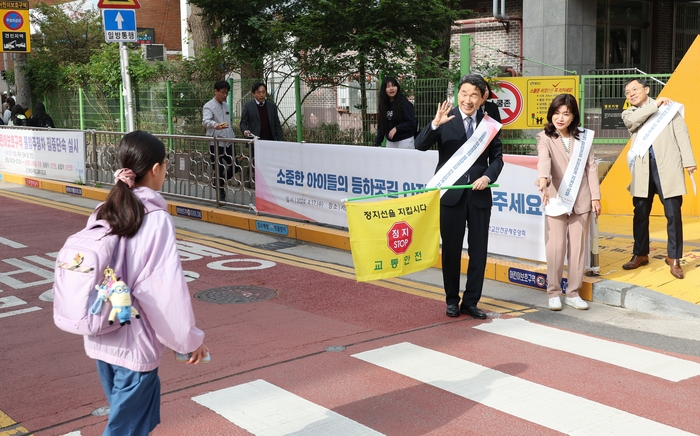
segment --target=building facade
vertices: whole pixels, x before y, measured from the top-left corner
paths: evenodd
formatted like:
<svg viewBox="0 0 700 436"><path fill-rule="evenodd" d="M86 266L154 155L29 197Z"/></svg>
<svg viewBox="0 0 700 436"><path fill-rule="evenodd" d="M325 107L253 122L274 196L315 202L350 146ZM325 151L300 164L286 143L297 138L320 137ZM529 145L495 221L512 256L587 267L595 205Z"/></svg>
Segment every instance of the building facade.
<svg viewBox="0 0 700 436"><path fill-rule="evenodd" d="M501 1L467 1L464 5L477 13L473 18L457 22L453 29L453 44L458 49L461 34L467 33L473 36L475 45L472 51L472 66L478 67L486 64L502 66L503 74L532 75L591 74L607 70L634 69L648 73L671 73L675 68L700 31L700 2L651 0L509 0L505 2L505 12L494 6Z"/></svg>

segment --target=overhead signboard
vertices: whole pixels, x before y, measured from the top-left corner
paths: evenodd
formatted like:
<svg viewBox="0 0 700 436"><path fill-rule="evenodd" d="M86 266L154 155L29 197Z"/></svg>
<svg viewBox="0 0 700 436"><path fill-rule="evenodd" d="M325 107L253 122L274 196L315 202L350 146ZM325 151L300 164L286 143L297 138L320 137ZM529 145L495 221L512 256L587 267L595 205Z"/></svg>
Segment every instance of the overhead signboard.
<svg viewBox="0 0 700 436"><path fill-rule="evenodd" d="M105 9L140 9L140 4L138 0L99 0L96 8Z"/></svg>
<svg viewBox="0 0 700 436"><path fill-rule="evenodd" d="M103 22L106 42L136 42L138 38L135 15L135 10L119 9L103 9Z"/></svg>
<svg viewBox="0 0 700 436"><path fill-rule="evenodd" d="M0 1L0 19L0 33L1 41L0 52L5 52L26 53L30 52L29 1L17 0L19 1Z"/></svg>

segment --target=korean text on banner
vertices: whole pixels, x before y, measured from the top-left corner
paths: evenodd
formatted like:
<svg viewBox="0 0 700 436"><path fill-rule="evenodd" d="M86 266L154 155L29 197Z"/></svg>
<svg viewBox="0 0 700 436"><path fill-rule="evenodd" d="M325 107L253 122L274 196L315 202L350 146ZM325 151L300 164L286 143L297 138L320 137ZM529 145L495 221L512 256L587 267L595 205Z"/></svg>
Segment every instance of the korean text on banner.
<svg viewBox="0 0 700 436"><path fill-rule="evenodd" d="M408 197L374 202L345 202L346 207L351 250L357 281L367 281L400 276L432 267L437 263L439 247L439 191L435 190Z"/></svg>

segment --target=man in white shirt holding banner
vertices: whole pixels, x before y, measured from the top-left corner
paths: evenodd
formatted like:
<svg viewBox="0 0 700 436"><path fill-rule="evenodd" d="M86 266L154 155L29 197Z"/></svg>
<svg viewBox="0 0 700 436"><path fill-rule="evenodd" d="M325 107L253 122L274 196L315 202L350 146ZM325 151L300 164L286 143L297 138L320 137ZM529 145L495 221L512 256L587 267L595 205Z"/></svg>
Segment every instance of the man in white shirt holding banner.
<svg viewBox="0 0 700 436"><path fill-rule="evenodd" d="M431 124L425 127L415 140L415 149L426 151L437 141L439 156L436 173L426 187L435 187L472 184L472 189L441 190L440 213L440 232L442 239L442 268L447 307L446 316L456 317L463 313L479 319L486 319L486 314L477 307L482 292L487 256L489 227L492 204L492 194L488 184L495 182L503 167L502 145L496 135L502 126L479 110L488 94L485 80L480 75L468 74L461 78L458 88L458 108L454 108L450 102L446 101L439 105L436 115ZM468 227L468 245L469 261L466 286L460 306L460 272L462 248L465 231L465 221Z"/></svg>
<svg viewBox="0 0 700 436"><path fill-rule="evenodd" d="M628 81L625 87L625 95L632 106L622 113L622 119L632 136L630 149L627 158L632 176L632 180L628 188L633 198L634 211L633 228L634 241L633 256L630 261L623 265L623 269L628 270L635 269L649 263L649 219L655 194L659 195L667 220L668 241L666 262L670 267L671 274L678 279L685 277L679 261L683 256L683 237L681 213L682 197L686 192L684 167L690 175L697 169L686 124L683 119L683 105L662 96L655 100L649 97L650 88L642 78L636 78Z"/></svg>

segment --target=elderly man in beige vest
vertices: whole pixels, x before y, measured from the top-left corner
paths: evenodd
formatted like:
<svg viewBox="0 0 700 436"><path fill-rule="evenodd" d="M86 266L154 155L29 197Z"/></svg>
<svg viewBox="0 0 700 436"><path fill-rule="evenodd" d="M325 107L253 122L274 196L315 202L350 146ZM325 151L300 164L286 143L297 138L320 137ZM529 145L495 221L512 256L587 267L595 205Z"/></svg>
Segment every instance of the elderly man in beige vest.
<svg viewBox="0 0 700 436"><path fill-rule="evenodd" d="M649 97L649 87L643 79L631 79L625 86L625 95L632 106L622 113L622 118L632 137L628 161L633 177L628 189L633 197L634 212L633 225L634 246L632 259L622 266L624 270L632 270L649 263L649 218L655 193L659 195L667 220L667 229L668 237L666 262L670 267L671 274L681 280L684 276L679 260L683 255L683 238L681 212L682 197L686 192L684 168L691 174L697 169L687 128L682 116L682 106L662 96L655 100Z"/></svg>

